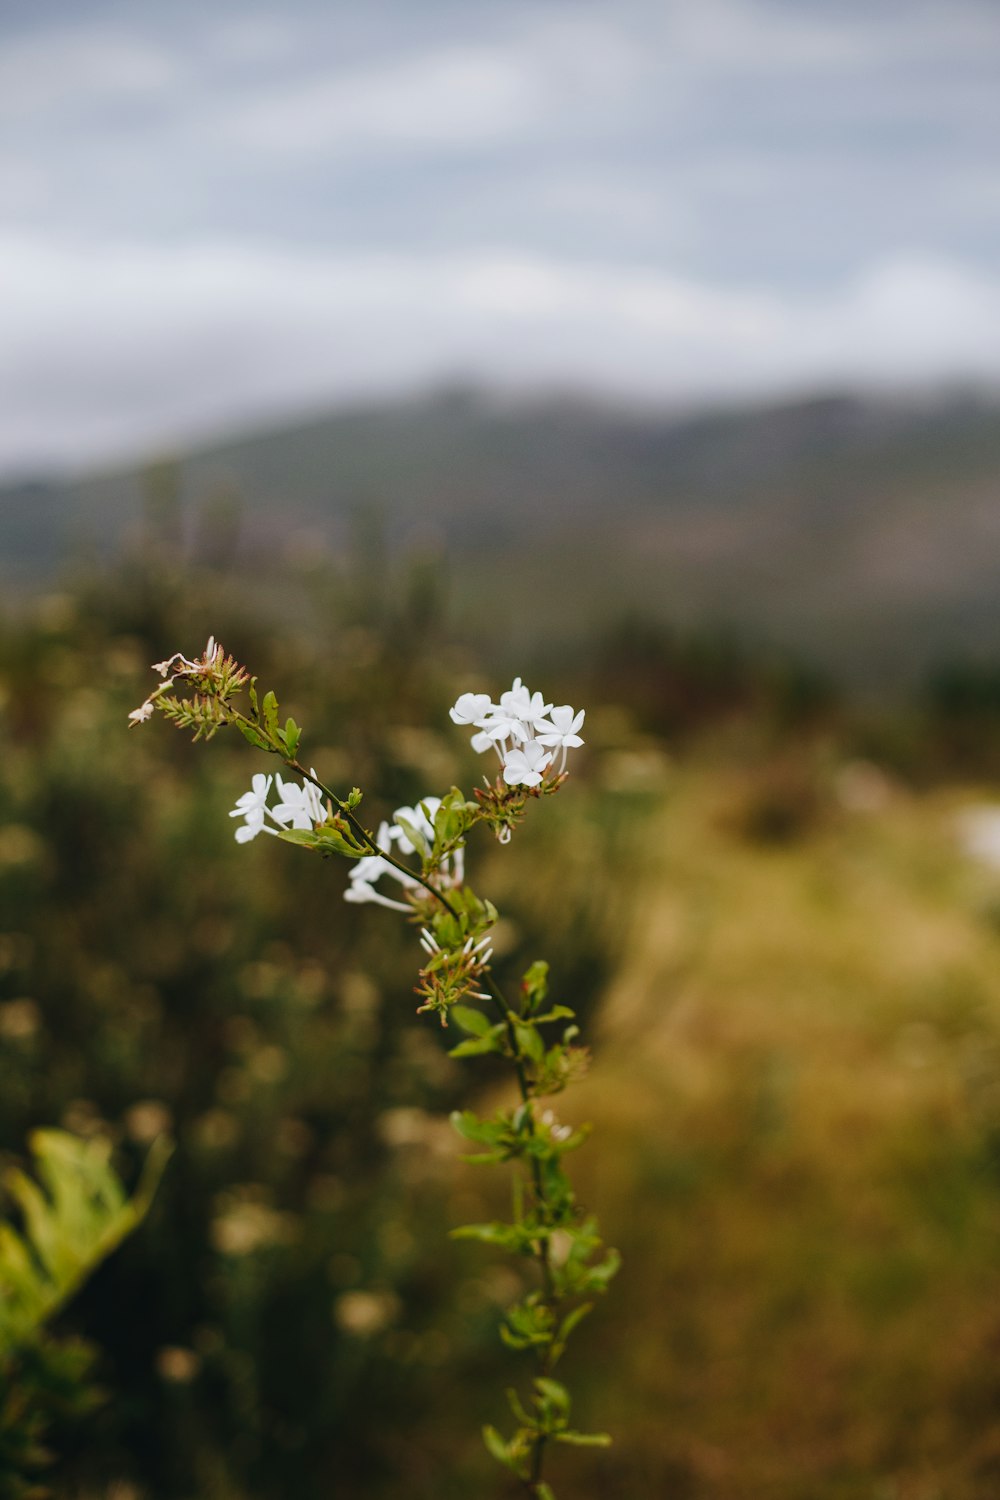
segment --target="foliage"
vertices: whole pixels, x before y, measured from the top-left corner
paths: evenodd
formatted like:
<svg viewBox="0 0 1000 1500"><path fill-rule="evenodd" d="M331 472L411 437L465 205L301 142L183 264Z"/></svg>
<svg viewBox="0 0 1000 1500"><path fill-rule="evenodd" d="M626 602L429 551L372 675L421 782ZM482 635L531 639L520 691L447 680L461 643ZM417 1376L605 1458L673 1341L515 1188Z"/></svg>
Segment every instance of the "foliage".
<svg viewBox="0 0 1000 1500"><path fill-rule="evenodd" d="M395 804L416 802L430 775L446 786L463 775L462 745L436 728L471 657L437 640L435 618L399 578L378 614L356 558L336 580L310 569L294 585L309 627L247 615L225 577L137 557L40 602L33 615L0 626L0 1133L0 1144L12 1150L42 1121L109 1135L132 1175L154 1129L171 1128L178 1149L155 1206L156 1232L133 1238L73 1303L67 1322L102 1346L102 1383L122 1396L104 1405L83 1446L60 1441L59 1490L99 1495L120 1482L157 1495L326 1496L332 1471L345 1495L395 1495L404 1476L413 1493L488 1492L475 1427L487 1416L478 1394L499 1377L492 1287L461 1244L441 1244L441 1226L462 1218L447 1116L497 1080L493 1058L471 1079L446 1055L456 1032L427 1028L399 998L412 983L412 936L332 899L331 876L272 842L248 861L225 814L244 774L246 745L218 736L193 760L184 743L122 730L147 665L180 630L217 620L265 676L282 669L292 716L310 701L309 761L332 778L353 767L385 796L363 804L373 820ZM503 897L505 962L523 970L543 929L555 967L586 1021L621 938L620 901L604 877L625 856L634 821L602 803L585 777L564 814L556 797L544 824L524 828L522 847L483 856L491 887ZM543 874L556 858L566 862L558 887ZM456 1392L448 1367L464 1372Z"/></svg>
<svg viewBox="0 0 1000 1500"><path fill-rule="evenodd" d="M12 1500L38 1493L28 1476L49 1460L41 1439L52 1415L85 1415L99 1399L87 1382L93 1356L87 1345L77 1341L57 1342L44 1336L44 1328L98 1266L144 1219L170 1149L163 1137L153 1144L139 1188L130 1199L109 1162L110 1146L105 1140L83 1140L56 1129L35 1131L30 1142L41 1187L20 1169L11 1168L4 1182L23 1219L23 1234L8 1222L0 1222L0 1496Z"/></svg>

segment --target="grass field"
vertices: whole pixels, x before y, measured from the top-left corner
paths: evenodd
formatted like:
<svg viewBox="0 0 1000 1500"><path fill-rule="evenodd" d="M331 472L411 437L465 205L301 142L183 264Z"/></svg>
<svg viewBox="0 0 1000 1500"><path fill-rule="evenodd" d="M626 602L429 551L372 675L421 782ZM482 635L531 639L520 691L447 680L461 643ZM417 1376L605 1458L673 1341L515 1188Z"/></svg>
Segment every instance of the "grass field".
<svg viewBox="0 0 1000 1500"><path fill-rule="evenodd" d="M571 1111L595 1122L595 1141L579 1159L586 1187L627 1267L589 1332L592 1416L618 1434L596 1484L577 1476L575 1494L792 1500L985 1500L1000 1488L1000 877L970 865L955 848L955 794L918 797L882 785L868 810L849 812L833 794L810 828L792 841L767 845L745 835L755 790L732 771L675 771L643 819L642 884L622 963L601 1015L595 1067Z"/></svg>

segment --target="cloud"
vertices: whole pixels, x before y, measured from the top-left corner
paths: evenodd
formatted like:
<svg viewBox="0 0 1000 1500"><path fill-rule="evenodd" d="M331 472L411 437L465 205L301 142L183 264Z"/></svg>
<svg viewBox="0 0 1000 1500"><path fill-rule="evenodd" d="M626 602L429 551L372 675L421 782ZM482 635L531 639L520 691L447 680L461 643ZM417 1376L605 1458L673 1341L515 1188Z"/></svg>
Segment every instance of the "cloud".
<svg viewBox="0 0 1000 1500"><path fill-rule="evenodd" d="M680 401L771 392L834 380L892 383L1000 375L1000 354L993 332L1000 323L1000 281L952 264L907 255L888 259L839 289L792 297L677 278L660 270L612 264L584 265L496 250L447 255L324 255L206 241L175 250L97 241L54 244L29 235L0 235L0 295L7 310L0 354L0 468L8 474L57 464L86 465L330 401L405 389L462 374L512 387L568 386L649 400Z"/></svg>
<svg viewBox="0 0 1000 1500"><path fill-rule="evenodd" d="M418 149L430 147L460 150L487 140L520 134L529 129L542 101L538 82L526 60L499 48L456 46L355 71L332 70L318 77L306 77L229 110L217 123L221 134L234 143L271 153L317 153L381 143Z"/></svg>
<svg viewBox="0 0 1000 1500"><path fill-rule="evenodd" d="M166 95L180 76L175 57L165 48L130 32L93 25L29 34L5 43L0 59L0 119L12 118L22 122L35 119L58 119L98 105Z"/></svg>

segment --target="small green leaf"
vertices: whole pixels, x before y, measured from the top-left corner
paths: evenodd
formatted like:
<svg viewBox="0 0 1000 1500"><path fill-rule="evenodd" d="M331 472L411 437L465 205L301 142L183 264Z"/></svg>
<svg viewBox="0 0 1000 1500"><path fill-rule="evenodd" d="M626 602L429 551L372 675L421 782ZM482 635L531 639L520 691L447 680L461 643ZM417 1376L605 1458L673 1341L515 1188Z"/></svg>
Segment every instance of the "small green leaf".
<svg viewBox="0 0 1000 1500"><path fill-rule="evenodd" d="M454 1129L466 1139L479 1143L497 1145L508 1131L506 1125L499 1122L482 1120L471 1110L451 1112L450 1121Z"/></svg>
<svg viewBox="0 0 1000 1500"><path fill-rule="evenodd" d="M296 754L301 736L301 730L290 716L286 721L285 728L281 736L289 757L293 758Z"/></svg>
<svg viewBox="0 0 1000 1500"><path fill-rule="evenodd" d="M497 1430L490 1425L485 1425L482 1430L483 1440L489 1452L499 1463L508 1468L513 1467L507 1444Z"/></svg>
<svg viewBox="0 0 1000 1500"><path fill-rule="evenodd" d="M568 1314L563 1321L560 1327L558 1337L560 1345L564 1345L572 1333L593 1309L593 1303L584 1303Z"/></svg>
<svg viewBox="0 0 1000 1500"><path fill-rule="evenodd" d="M544 1042L536 1026L519 1023L514 1027L520 1051L526 1056L536 1063L543 1060L545 1051Z"/></svg>
<svg viewBox="0 0 1000 1500"><path fill-rule="evenodd" d="M425 835L410 820L397 814L394 819L396 826L400 828L414 847L425 859L429 856L430 852Z"/></svg>
<svg viewBox="0 0 1000 1500"><path fill-rule="evenodd" d="M278 738L278 706L276 697L273 691L269 691L265 696L262 705L262 716L267 733L273 739Z"/></svg>
<svg viewBox="0 0 1000 1500"><path fill-rule="evenodd" d="M612 1439L608 1433L597 1433L587 1434L570 1429L564 1429L553 1434L555 1441L578 1447L594 1447L605 1448L611 1445Z"/></svg>
<svg viewBox="0 0 1000 1500"><path fill-rule="evenodd" d="M506 1248L519 1244L522 1237L517 1228L498 1222L460 1226L450 1231L450 1237L456 1239L470 1239L485 1243L501 1245Z"/></svg>
<svg viewBox="0 0 1000 1500"><path fill-rule="evenodd" d="M484 1037L465 1040L449 1050L447 1055L454 1058L482 1055L500 1051L500 1047L496 1039L491 1034ZM455 1006L449 1013L453 1013Z"/></svg>
<svg viewBox="0 0 1000 1500"><path fill-rule="evenodd" d="M568 1414L571 1404L569 1393L561 1383L548 1377L537 1377L534 1382L535 1387L545 1404L564 1416Z"/></svg>
<svg viewBox="0 0 1000 1500"><path fill-rule="evenodd" d="M576 1013L571 1008L560 1004L552 1007L546 1012L533 1018L536 1025L545 1024L560 1019L573 1019Z"/></svg>
<svg viewBox="0 0 1000 1500"><path fill-rule="evenodd" d="M597 1265L587 1268L585 1280L586 1287L594 1290L603 1291L620 1268L621 1258L618 1250L610 1249L604 1260Z"/></svg>
<svg viewBox="0 0 1000 1500"><path fill-rule="evenodd" d="M237 719L236 725L240 732L249 743L257 748L268 750L270 746L262 734L252 725Z"/></svg>
<svg viewBox="0 0 1000 1500"><path fill-rule="evenodd" d="M529 1010L537 1009L547 995L549 964L542 960L538 960L531 965L523 977L522 982L522 988Z"/></svg>
<svg viewBox="0 0 1000 1500"><path fill-rule="evenodd" d="M461 1028L472 1036L484 1037L490 1034L494 1028L485 1013L461 1004L456 1004L451 1008L450 1015Z"/></svg>
<svg viewBox="0 0 1000 1500"><path fill-rule="evenodd" d="M530 1428L534 1425L534 1420L525 1409L516 1390L512 1387L507 1389L506 1394L513 1415L522 1426Z"/></svg>
<svg viewBox="0 0 1000 1500"><path fill-rule="evenodd" d="M278 836L283 840L297 845L314 849L324 855L336 853L354 859L362 857L366 851L353 845L338 831L328 824L321 826L319 830L282 829L278 831Z"/></svg>

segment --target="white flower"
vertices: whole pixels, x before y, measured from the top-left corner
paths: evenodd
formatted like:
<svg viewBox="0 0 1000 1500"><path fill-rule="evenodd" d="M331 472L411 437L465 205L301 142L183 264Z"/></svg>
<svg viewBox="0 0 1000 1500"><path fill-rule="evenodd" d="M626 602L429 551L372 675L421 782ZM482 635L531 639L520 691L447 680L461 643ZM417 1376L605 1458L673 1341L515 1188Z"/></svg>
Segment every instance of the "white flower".
<svg viewBox="0 0 1000 1500"><path fill-rule="evenodd" d="M547 746L569 748L581 746L584 742L579 735L585 716L585 710L574 714L572 706L564 705L549 709L549 723L538 736L539 743Z"/></svg>
<svg viewBox="0 0 1000 1500"><path fill-rule="evenodd" d="M419 884L379 855L368 855L356 861L351 870L349 887L344 893L344 900L355 904L372 903L409 913L413 910L409 905L386 896L375 888L375 883L384 875L388 875L409 890ZM376 837L375 844L387 854L391 851L393 839L398 836L398 830L392 829L384 820L380 825Z"/></svg>
<svg viewBox="0 0 1000 1500"><path fill-rule="evenodd" d="M138 708L127 715L131 725L135 725L143 723L151 717L154 711L154 704L150 698Z"/></svg>
<svg viewBox="0 0 1000 1500"><path fill-rule="evenodd" d="M494 707L488 694L465 693L460 695L455 704L449 711L451 719L457 724L463 725L470 724L478 724L488 716Z"/></svg>
<svg viewBox="0 0 1000 1500"><path fill-rule="evenodd" d="M476 753L482 753L491 748L497 748L492 736L485 731L480 731L471 737L470 743L473 749Z"/></svg>
<svg viewBox="0 0 1000 1500"><path fill-rule="evenodd" d="M407 904L390 898L375 889L371 879L359 878L357 867L352 872L350 884L343 894L346 902L358 904L372 903L381 905L390 909L410 913L413 909Z"/></svg>
<svg viewBox="0 0 1000 1500"><path fill-rule="evenodd" d="M516 743L523 743L532 737L530 730L520 717L504 711L497 711L484 721L482 731L489 742L511 739Z"/></svg>
<svg viewBox="0 0 1000 1500"><path fill-rule="evenodd" d="M280 801L271 811L275 820L283 826L290 826L295 829L309 830L325 820L326 813L319 790L311 782L300 786L292 782L284 782L279 773L276 778Z"/></svg>
<svg viewBox="0 0 1000 1500"><path fill-rule="evenodd" d="M548 713L552 705L546 704L540 692L530 693L518 676L514 681L511 689L501 695L499 707L506 716L520 722L526 731L525 738L544 721L544 715Z"/></svg>
<svg viewBox="0 0 1000 1500"><path fill-rule="evenodd" d="M257 772L252 779L252 789L244 794L238 799L235 807L230 813L230 817L243 817L246 825L237 829L235 835L237 842L244 843L254 839L261 830L272 834L276 831L265 826L265 815L270 813L266 802L272 783L272 777Z"/></svg>
<svg viewBox="0 0 1000 1500"><path fill-rule="evenodd" d="M585 714L582 710L574 714L573 708L567 704L549 709L549 723L538 736L538 743L554 748L561 748L562 752L559 770L560 775L565 769L568 749L581 746L584 742L578 732L584 722Z"/></svg>
<svg viewBox="0 0 1000 1500"><path fill-rule="evenodd" d="M536 741L528 741L522 748L514 747L505 753L503 761L503 779L509 785L537 786L542 781L542 773L551 762L551 753Z"/></svg>

